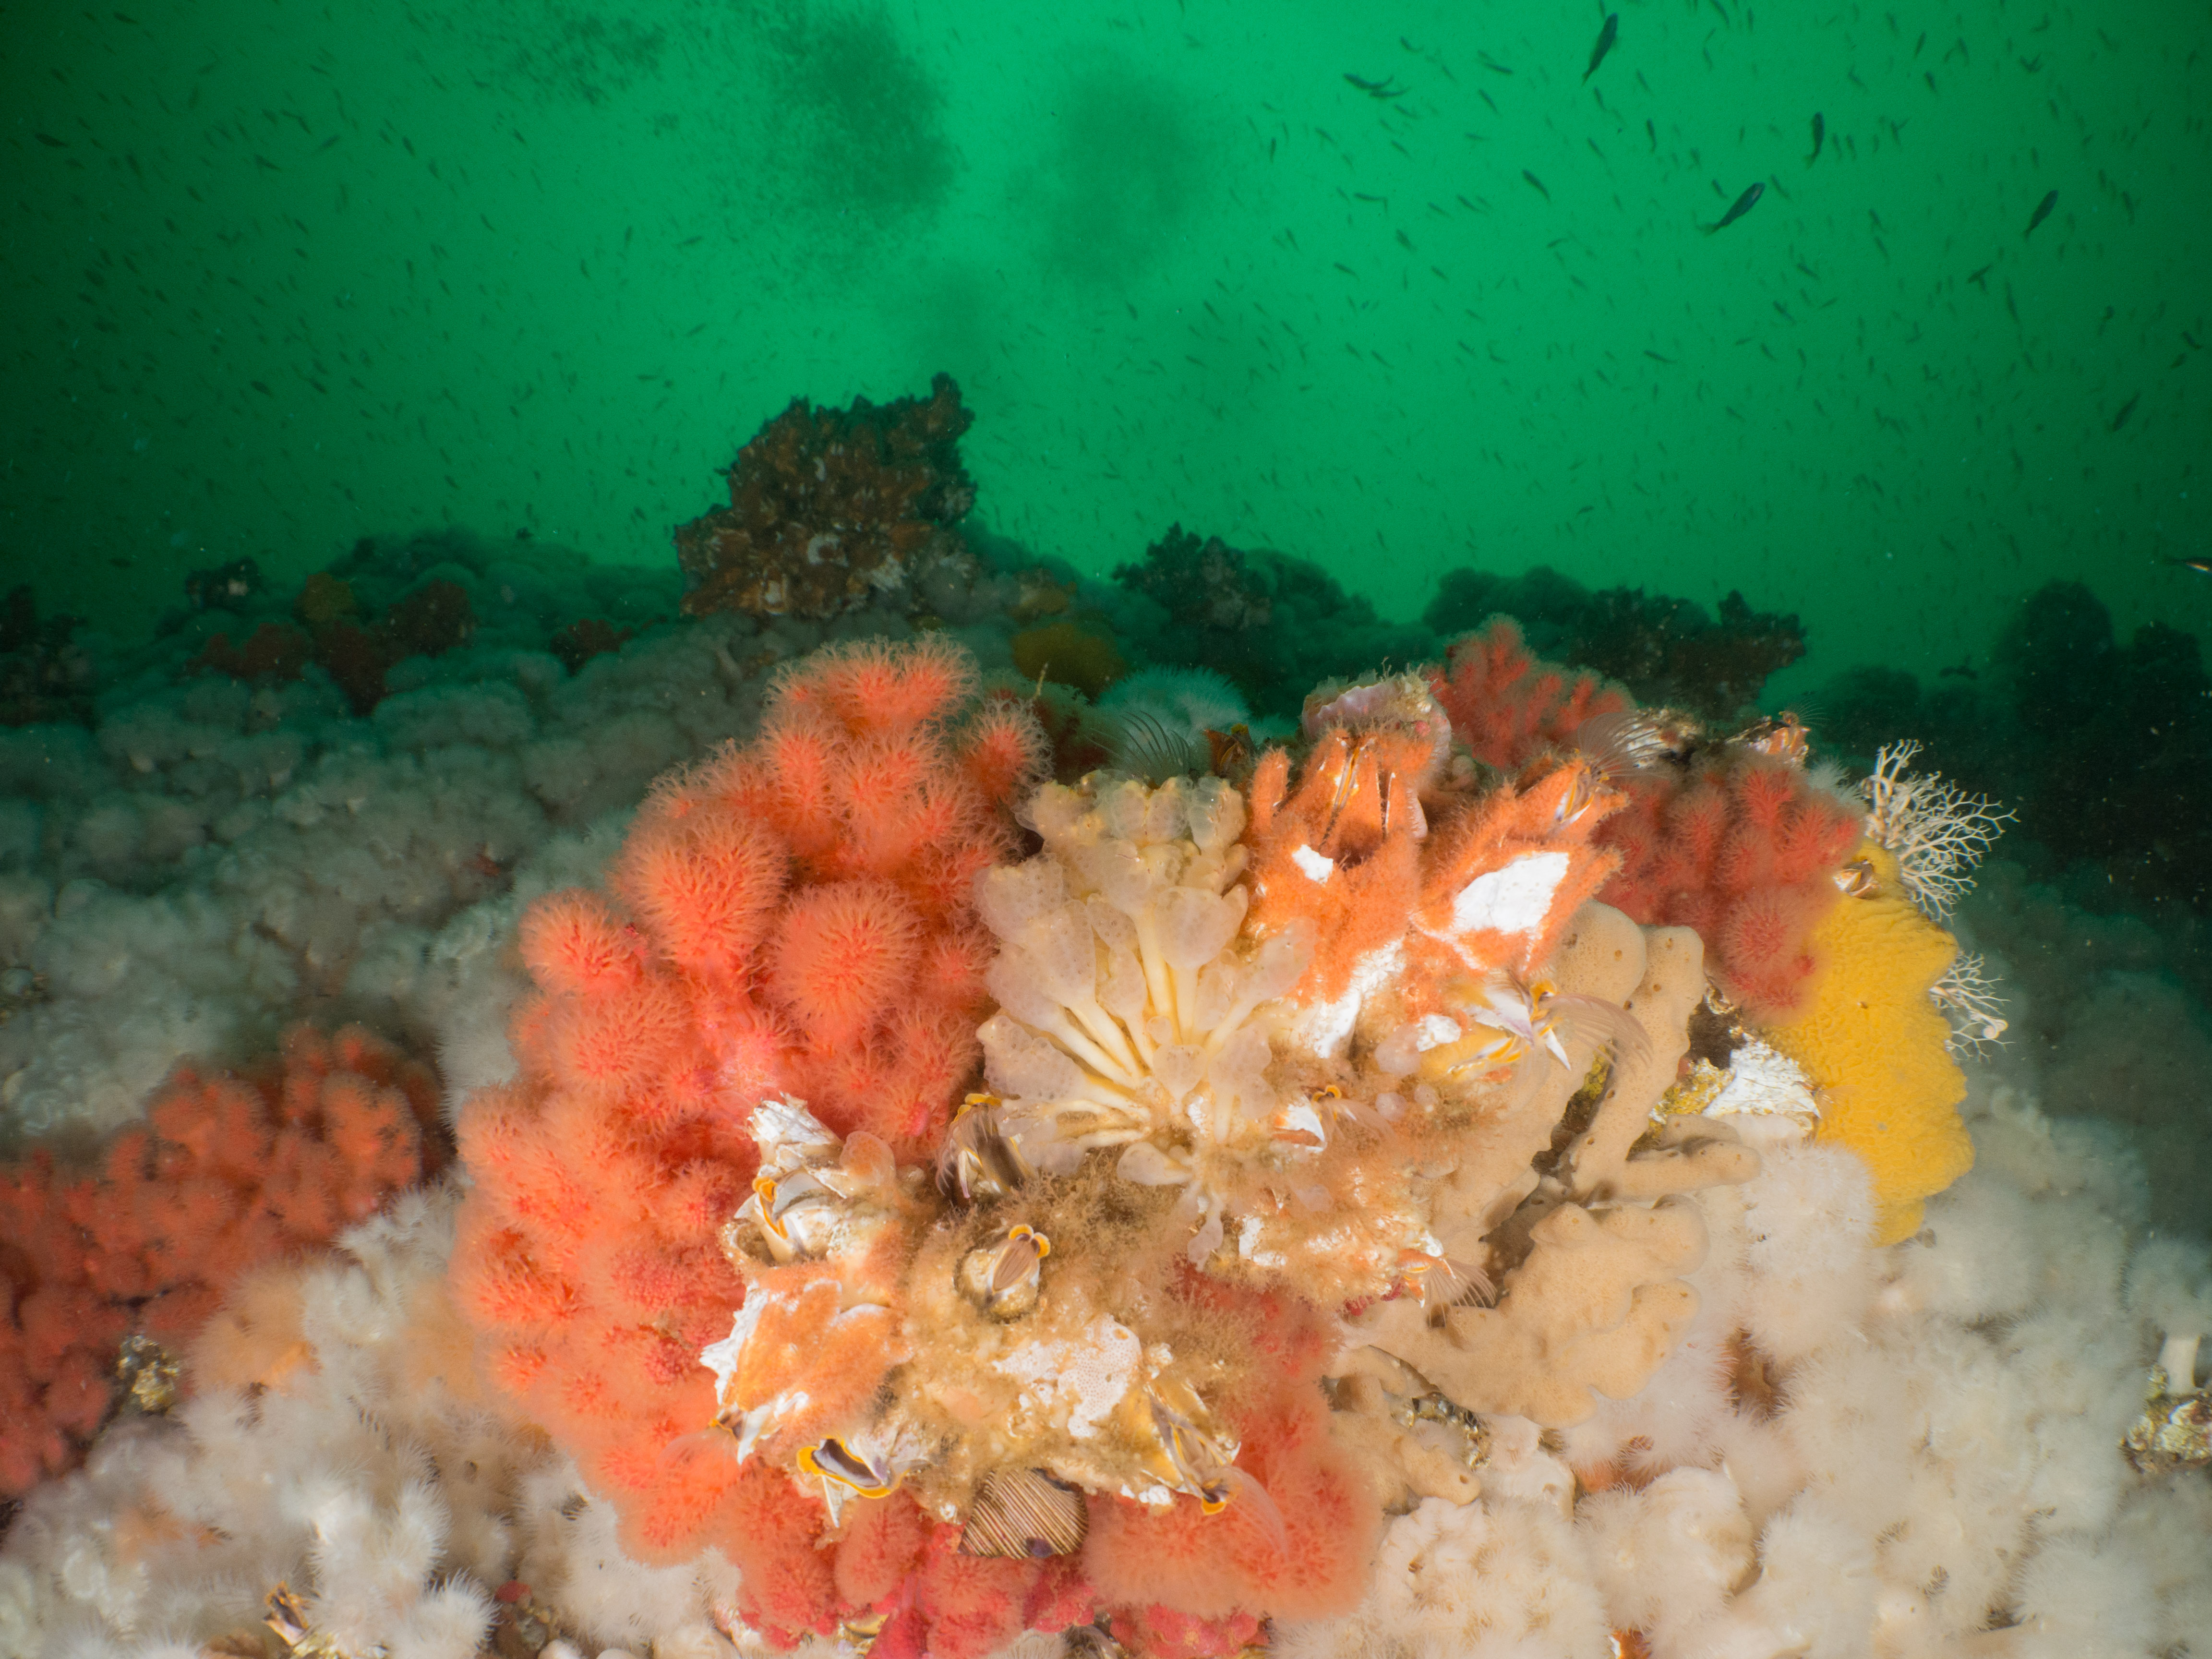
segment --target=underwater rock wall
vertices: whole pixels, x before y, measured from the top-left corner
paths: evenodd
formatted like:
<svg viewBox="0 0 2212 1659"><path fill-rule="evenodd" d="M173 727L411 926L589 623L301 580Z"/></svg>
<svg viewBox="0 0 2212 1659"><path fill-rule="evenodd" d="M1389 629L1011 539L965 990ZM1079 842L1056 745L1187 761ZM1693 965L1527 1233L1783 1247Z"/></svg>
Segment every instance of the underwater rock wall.
<svg viewBox="0 0 2212 1659"><path fill-rule="evenodd" d="M827 1642L890 1653L988 1654L1064 1629L1138 1653L1340 1653L1494 1645L1534 1653L1934 1653L1966 1635L2003 1653L2172 1652L2211 1609L2194 1345L2212 1317L2212 1263L2201 1245L2142 1237L2143 1178L2113 1137L2041 1114L2033 1060L1957 1061L1936 984L1953 947L1912 899L1895 792L1871 801L1803 773L1788 726L1723 739L1591 695L1496 635L1486 672L1402 677L1316 693L1292 749L1261 745L1196 777L1032 782L1052 751L1032 695L978 678L954 645L844 646L773 671L754 741L663 780L623 836L546 830L520 883L416 932L417 977L360 977L445 1042L463 1170L345 1237L338 1251L247 1278L179 1350L180 1398L149 1388L106 1420L82 1471L27 1489L0 1551L0 1651L143 1651L233 1642L263 1621L291 1651L441 1655L593 1646L699 1655ZM1807 988L1784 1016L1726 996L1698 931L1612 907L1634 793L1674 777L1688 805L1650 817L1743 868L1787 844L1825 871L1831 902L1782 913ZM1816 1041L1829 987L1887 986L1906 1024ZM1934 1079L1851 1072L1863 1041ZM1713 865L1677 856L1671 890L1699 891Z"/></svg>
<svg viewBox="0 0 2212 1659"><path fill-rule="evenodd" d="M1729 605L1717 623L1531 576L1538 637L1609 641L1644 684L1545 660L1472 574L1438 601L1454 641L1382 625L1285 557L1173 532L1103 590L965 530L957 390L921 402L787 414L732 466L730 503L686 529L688 583L452 537L366 544L287 597L226 566L135 655L76 646L62 624L9 624L27 719L0 736L0 1111L14 1145L0 1194L0 1654L442 1659L757 1654L1526 1655L2179 1655L2212 1626L2212 1413L2197 1352L2212 1323L2212 1252L2151 1223L2154 1186L2118 1117L2164 1121L2192 1074L2187 1013L2124 927L2008 1012L1990 969L2082 921L2006 878L1967 894L2005 811L1885 741L1861 780L1812 759L1805 726L1741 711L1795 626Z"/></svg>

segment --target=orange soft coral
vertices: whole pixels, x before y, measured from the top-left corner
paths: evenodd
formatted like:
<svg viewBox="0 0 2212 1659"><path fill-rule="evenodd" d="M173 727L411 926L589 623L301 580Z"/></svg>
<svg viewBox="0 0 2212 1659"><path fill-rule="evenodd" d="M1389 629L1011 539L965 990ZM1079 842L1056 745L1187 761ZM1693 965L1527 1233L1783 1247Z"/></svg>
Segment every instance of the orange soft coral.
<svg viewBox="0 0 2212 1659"><path fill-rule="evenodd" d="M1817 786L1796 762L1738 742L1703 749L1685 766L1640 770L1624 781L1628 808L1606 825L1601 838L1623 854L1624 866L1601 896L1641 924L1692 926L1705 943L1708 971L1757 1021L1784 1019L1796 1012L1819 963L1815 927L1838 900L1835 875L1863 833L1863 809Z"/></svg>
<svg viewBox="0 0 2212 1659"><path fill-rule="evenodd" d="M744 1566L755 1621L783 1640L828 1627L842 1600L831 1581L821 1505L759 1456L740 1466L716 1419L715 1380L698 1356L727 1335L745 1288L718 1245L719 1230L750 1189L760 1157L747 1125L764 1097L789 1094L840 1136L873 1136L909 1163L928 1156L975 1062L989 945L969 896L977 873L1013 850L1008 803L1036 775L1042 737L1003 702L962 719L975 671L956 646L928 638L902 647L872 642L824 651L785 673L773 687L758 738L657 785L610 873L614 902L577 892L550 895L525 916L521 945L541 994L518 1012L512 1033L521 1077L472 1097L461 1117L461 1152L476 1183L460 1220L453 1266L455 1301L488 1340L491 1370L623 1510L629 1547L653 1559L681 1559L718 1542ZM774 1270L784 1305L767 1322L791 1336L748 1359L813 1374L827 1335L889 1364L889 1314L839 1308L831 1280L813 1290L803 1268Z"/></svg>
<svg viewBox="0 0 2212 1659"><path fill-rule="evenodd" d="M1401 939L1424 888L1423 852L1426 824L1419 802L1406 781L1407 772L1426 760L1426 748L1402 737L1359 738L1341 729L1327 732L1309 757L1293 789L1288 751L1272 748L1261 757L1251 783L1246 843L1250 852L1250 931L1261 936L1282 931L1298 917L1310 921L1316 930L1316 951L1299 988L1300 1000L1334 1000L1344 995L1360 964Z"/></svg>
<svg viewBox="0 0 2212 1659"><path fill-rule="evenodd" d="M1796 1010L1818 963L1814 930L1836 899L1832 878L1863 831L1863 811L1812 783L1794 750L1744 740L1691 744L1669 717L1659 716L1688 752L1631 767L1622 757L1617 729L1601 744L1626 796L1595 836L1620 860L1620 872L1596 896L1645 925L1690 925L1701 935L1712 976L1758 1020L1785 1018ZM1534 659L1511 622L1500 617L1455 646L1432 690L1450 714L1455 739L1488 765L1514 770L1546 754L1570 755L1584 725L1599 716L1635 715L1628 696L1597 678Z"/></svg>
<svg viewBox="0 0 2212 1659"><path fill-rule="evenodd" d="M1595 675L1540 661L1526 648L1516 624L1498 617L1481 631L1458 641L1449 650L1444 667L1432 676L1432 690L1450 716L1455 737L1485 763L1504 770L1516 771L1547 750L1565 748L1583 721L1632 707L1627 694Z"/></svg>
<svg viewBox="0 0 2212 1659"><path fill-rule="evenodd" d="M1287 753L1273 749L1261 758L1250 787L1251 930L1264 936L1304 917L1315 926L1316 949L1297 1000L1334 1004L1385 972L1419 1000L1443 981L1505 969L1526 976L1547 960L1570 917L1617 868L1617 856L1593 843L1593 832L1620 801L1583 761L1537 766L1514 782L1480 795L1436 792L1424 803L1413 783L1431 763L1428 739L1386 729L1360 733L1328 731L1308 757L1292 788Z"/></svg>
<svg viewBox="0 0 2212 1659"><path fill-rule="evenodd" d="M1215 1515L1188 1496L1154 1508L1120 1497L1093 1496L1083 1560L1085 1575L1106 1604L1134 1607L1156 1607L1210 1621L1243 1613L1301 1620L1340 1615L1358 1605L1367 1588L1371 1555L1382 1516L1364 1474L1330 1435L1327 1401L1310 1377L1291 1372L1278 1376L1267 1395L1240 1413L1238 1465L1264 1487L1281 1522L1279 1534L1255 1501L1239 1498Z"/></svg>
<svg viewBox="0 0 2212 1659"><path fill-rule="evenodd" d="M125 1131L107 1146L98 1175L70 1176L42 1152L0 1176L0 1495L17 1492L71 1465L108 1411L118 1343L133 1331L174 1346L191 1340L240 1277L289 1253L322 1244L439 1163L436 1081L428 1069L357 1025L327 1037L303 1025L287 1035L279 1055L233 1075L182 1065L154 1097L145 1126Z"/></svg>
<svg viewBox="0 0 2212 1659"><path fill-rule="evenodd" d="M911 1356L901 1330L901 1308L876 1302L845 1305L848 1288L830 1263L808 1263L760 1272L747 1286L748 1314L754 1321L721 1404L731 1413L760 1413L769 1425L757 1443L760 1455L774 1459L838 1431L860 1417L890 1370Z"/></svg>

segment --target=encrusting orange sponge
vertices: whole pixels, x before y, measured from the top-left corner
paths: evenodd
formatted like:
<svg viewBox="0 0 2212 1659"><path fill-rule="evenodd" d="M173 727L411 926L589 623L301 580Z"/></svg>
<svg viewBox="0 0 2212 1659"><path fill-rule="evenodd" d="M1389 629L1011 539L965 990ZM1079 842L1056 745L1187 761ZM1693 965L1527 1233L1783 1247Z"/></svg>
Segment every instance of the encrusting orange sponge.
<svg viewBox="0 0 2212 1659"><path fill-rule="evenodd" d="M1948 1050L1950 1024L1929 994L1957 956L1956 940L1917 909L1905 892L1894 855L1868 842L1845 869L1857 869L1864 892L1834 904L1812 931L1812 948L1826 960L1795 1018L1765 1030L1769 1042L1802 1066L1820 1090L1820 1140L1847 1146L1869 1166L1877 1202L1877 1244L1895 1243L1919 1229L1925 1199L1947 1188L1972 1166L1974 1150L1956 1109L1966 1092L1966 1079Z"/></svg>

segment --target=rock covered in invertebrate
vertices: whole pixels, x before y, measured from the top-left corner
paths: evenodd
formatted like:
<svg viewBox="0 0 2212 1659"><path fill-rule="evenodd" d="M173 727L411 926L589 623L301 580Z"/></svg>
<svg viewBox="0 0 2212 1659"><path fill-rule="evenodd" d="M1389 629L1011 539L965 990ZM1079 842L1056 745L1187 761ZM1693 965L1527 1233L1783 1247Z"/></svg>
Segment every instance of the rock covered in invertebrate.
<svg viewBox="0 0 2212 1659"><path fill-rule="evenodd" d="M675 538L688 585L683 609L692 617L732 610L753 616L835 617L878 599L911 598L921 578L937 566L974 563L952 527L974 504L975 488L959 459L957 441L972 419L950 376L939 374L927 398L903 398L879 406L859 398L849 410L817 409L798 399L744 447L728 471L730 503L678 527Z"/></svg>
<svg viewBox="0 0 2212 1659"><path fill-rule="evenodd" d="M1091 1152L1109 1151L1121 1182L1173 1197L1166 1223L1191 1264L1255 1282L1291 1284L1322 1301L1386 1292L1413 1260L1434 1255L1406 1149L1391 1121L1414 1111L1393 1078L1364 1059L1316 1055L1292 1030L1291 995L1307 969L1311 927L1296 921L1261 939L1249 927L1242 797L1218 779L1148 787L1127 780L1045 788L1029 807L1046 851L1024 865L994 871L979 885L979 909L1002 944L988 979L1001 1007L980 1032L1001 1128L1027 1161L1048 1175L1072 1174Z"/></svg>
<svg viewBox="0 0 2212 1659"><path fill-rule="evenodd" d="M1616 856L1595 844L1594 833L1620 801L1584 761L1540 763L1518 779L1488 790L1428 787L1437 772L1435 735L1425 719L1327 727L1293 777L1287 751L1270 749L1252 777L1250 839L1255 931L1264 937L1303 925L1315 930L1314 960L1295 989L1301 1041L1322 1054L1340 1053L1358 1027L1379 1017L1417 1018L1436 1010L1445 984L1504 971L1526 978L1550 957L1574 911L1601 886L1617 866Z"/></svg>
<svg viewBox="0 0 2212 1659"><path fill-rule="evenodd" d="M1204 1569L1173 1605L1208 1618L1243 1607L1319 1608L1339 1595L1345 1562L1285 1576L1257 1537L1301 1559L1307 1511L1340 1508L1357 1437L1323 1456L1287 1386L1252 1317L1256 1297L1285 1297L1284 1311L1381 1301L1400 1317L1474 1316L1490 1232L1528 1192L1514 1182L1548 1140L1595 1053L1612 1050L1621 1109L1602 1104L1584 1162L1593 1180L1623 1184L1650 1168L1609 1126L1648 1109L1671 1071L1698 979L1695 953L1647 969L1643 935L1618 916L1634 957L1601 927L1583 929L1595 969L1564 992L1496 976L1483 989L1402 968L1433 951L1463 970L1492 961L1470 929L1397 948L1399 971L1364 1000L1374 1016L1322 1048L1299 1019L1312 920L1253 926L1243 797L1222 781L1097 779L1043 788L1023 810L1043 850L978 880L976 910L1000 945L985 979L999 1006L980 1032L992 1094L971 1097L945 1142L933 1184L864 1174L866 1134L837 1137L788 1101L756 1114L761 1173L727 1239L749 1291L729 1337L710 1350L726 1421L748 1454L787 1462L832 1508L902 1488L939 1522L980 1528L978 1550L1004 1552L1003 1490L1028 1492L1038 1526L1062 1487L1093 1494L1085 1559L1146 1561L1151 1576ZM1499 1326L1508 1346L1574 1340L1591 1352L1562 1376L1614 1382L1656 1362L1679 1321L1592 1310L1581 1251L1559 1233L1581 1225L1612 1249L1678 1218L1676 1208L1593 1214L1569 1205L1522 1254L1526 1294ZM1471 804L1439 793L1437 884L1479 882L1549 836L1576 848L1585 885L1607 870L1576 816L1596 799L1586 773L1558 766ZM1659 1296L1693 1243L1669 1237L1629 1278ZM832 1376L822 1359L869 1321L896 1322ZM1633 990L1649 1008L1649 1031L1618 1006ZM1448 1218L1465 1254L1455 1260L1435 1229ZM1700 1165L1662 1192L1724 1176Z"/></svg>
<svg viewBox="0 0 2212 1659"><path fill-rule="evenodd" d="M525 947L553 994L525 1015L526 1094L483 1103L469 1136L502 1233L463 1273L464 1298L531 1316L498 1358L568 1433L612 1391L608 1335L554 1354L545 1289L629 1331L641 1296L663 1291L654 1421L594 1460L604 1479L631 1481L637 1547L665 1549L708 1532L744 1556L749 1618L781 1641L844 1624L898 1643L930 1577L1028 1570L1027 1553L1078 1550L1094 1601L1121 1607L1140 1595L1185 1619L1321 1615L1355 1597L1379 1491L1468 1497L1486 1438L1475 1407L1571 1421L1598 1393L1633 1392L1680 1335L1702 1236L1685 1194L1757 1167L1728 1128L1701 1117L1646 1134L1705 985L1694 934L1636 926L1589 900L1617 862L1595 833L1620 799L1589 757L1542 755L1503 779L1449 744L1442 702L1414 678L1341 688L1315 703L1311 750L1261 756L1247 794L1219 777L1047 784L1019 808L1039 850L996 865L968 849L964 779L996 795L1020 772L988 741L955 760L937 718L938 652L918 661L833 659L794 676L760 747L667 787L638 824L614 883L635 921L584 895L533 911ZM574 1121L592 1158L562 1179L672 1181L649 1146L690 1153L674 1251L590 1218L582 1239L560 1236L576 1207L518 1180L534 1115ZM1388 1364L1318 1391L1340 1312Z"/></svg>

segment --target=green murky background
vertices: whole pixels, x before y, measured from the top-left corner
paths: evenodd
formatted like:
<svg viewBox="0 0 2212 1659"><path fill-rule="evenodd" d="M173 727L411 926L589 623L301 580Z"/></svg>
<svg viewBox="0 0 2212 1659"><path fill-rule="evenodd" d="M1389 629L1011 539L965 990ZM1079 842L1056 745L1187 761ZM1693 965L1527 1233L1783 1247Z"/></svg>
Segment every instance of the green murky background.
<svg viewBox="0 0 2212 1659"><path fill-rule="evenodd" d="M2014 598L2054 575L2088 580L2126 627L2154 616L2203 631L2212 580L2161 560L2212 553L2203 463L2212 453L2212 11L2200 4L1758 7L1719 0L1623 3L1616 49L1584 83L1601 5L1162 4L1066 8L495 0L465 5L126 1L126 9L6 7L1 136L8 173L0 559L51 604L133 631L177 598L185 570L247 553L292 577L373 532L447 523L563 540L611 561L670 559L669 528L713 503L734 447L793 396L890 398L949 368L979 416L965 447L987 525L1103 573L1170 523L1316 559L1395 615L1412 615L1443 568L1553 564L1579 578L1801 611L1815 651L1796 678L1870 659L1926 672L1984 651ZM1754 180L1765 198L1725 231L1701 234Z"/></svg>

